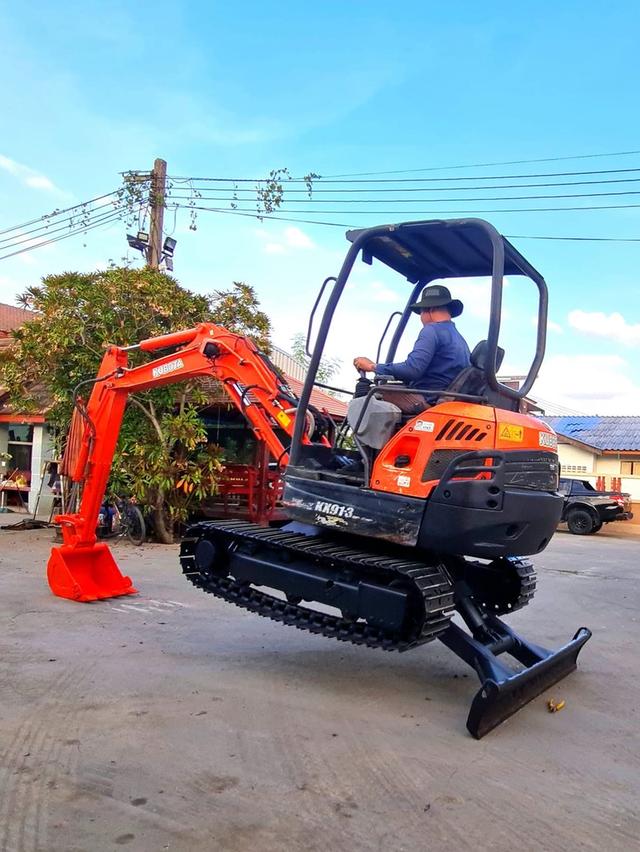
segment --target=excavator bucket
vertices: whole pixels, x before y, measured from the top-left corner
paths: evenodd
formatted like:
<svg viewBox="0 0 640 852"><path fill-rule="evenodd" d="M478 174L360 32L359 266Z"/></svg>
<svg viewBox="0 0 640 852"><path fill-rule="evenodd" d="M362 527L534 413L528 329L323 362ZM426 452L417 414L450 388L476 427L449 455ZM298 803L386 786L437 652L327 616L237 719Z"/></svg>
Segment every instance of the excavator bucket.
<svg viewBox="0 0 640 852"><path fill-rule="evenodd" d="M130 578L121 573L107 545L101 541L90 546L80 547L69 545L56 546L52 548L47 570L48 582L53 593L58 596L81 602L87 602L137 593Z"/></svg>

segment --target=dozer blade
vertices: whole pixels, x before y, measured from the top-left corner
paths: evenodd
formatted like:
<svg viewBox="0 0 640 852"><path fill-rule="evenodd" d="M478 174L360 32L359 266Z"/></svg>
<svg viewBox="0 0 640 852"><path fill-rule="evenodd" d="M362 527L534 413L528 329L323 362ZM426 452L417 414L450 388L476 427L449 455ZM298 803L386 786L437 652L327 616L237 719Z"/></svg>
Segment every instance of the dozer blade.
<svg viewBox="0 0 640 852"><path fill-rule="evenodd" d="M48 582L53 593L58 596L81 602L87 602L137 593L130 578L121 573L107 545L101 541L88 547L76 547L70 544L52 547L47 569Z"/></svg>
<svg viewBox="0 0 640 852"><path fill-rule="evenodd" d="M489 620L494 631L502 637L494 643L485 643L478 641L452 623L440 640L475 669L483 683L473 700L467 720L467 729L475 738L480 739L547 689L575 670L579 652L592 635L590 630L584 627L579 629L571 641L556 651L550 651L526 641L497 618L490 616ZM513 671L497 659L497 653L510 653L526 667L519 671Z"/></svg>

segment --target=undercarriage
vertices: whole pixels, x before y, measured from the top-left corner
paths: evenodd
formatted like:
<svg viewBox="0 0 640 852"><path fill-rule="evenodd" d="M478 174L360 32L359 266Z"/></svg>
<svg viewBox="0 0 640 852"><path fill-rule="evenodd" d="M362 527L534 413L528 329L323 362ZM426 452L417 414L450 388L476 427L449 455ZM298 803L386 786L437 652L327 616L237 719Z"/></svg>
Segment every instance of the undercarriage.
<svg viewBox="0 0 640 852"><path fill-rule="evenodd" d="M591 634L583 627L569 644L554 653L529 642L509 628L498 616L513 612L527 605L535 593L535 575L531 562L522 558L501 558L485 563L452 556L440 556L381 543L343 537L295 524L279 530L262 528L242 521L204 522L191 527L182 542L180 562L188 580L206 592L271 620L338 640L385 650L404 652L438 639L476 670L482 687L475 697L467 723L470 733L478 739L575 668L577 655ZM509 653L519 664L519 670L509 668L497 657ZM464 620L467 631L451 621L456 612Z"/></svg>

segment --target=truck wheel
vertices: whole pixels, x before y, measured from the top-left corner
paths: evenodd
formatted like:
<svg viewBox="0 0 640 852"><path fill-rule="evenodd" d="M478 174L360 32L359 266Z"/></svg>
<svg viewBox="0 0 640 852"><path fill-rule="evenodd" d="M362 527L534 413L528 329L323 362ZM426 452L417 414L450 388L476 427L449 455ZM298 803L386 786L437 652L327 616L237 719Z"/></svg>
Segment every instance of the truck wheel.
<svg viewBox="0 0 640 852"><path fill-rule="evenodd" d="M568 527L570 532L577 535L587 535L594 532L595 523L593 517L589 511L585 509L574 509L569 514L567 518Z"/></svg>
<svg viewBox="0 0 640 852"><path fill-rule="evenodd" d="M596 533L601 529L603 525L603 521L596 521L598 522L594 522L594 527L593 525L592 533Z"/></svg>

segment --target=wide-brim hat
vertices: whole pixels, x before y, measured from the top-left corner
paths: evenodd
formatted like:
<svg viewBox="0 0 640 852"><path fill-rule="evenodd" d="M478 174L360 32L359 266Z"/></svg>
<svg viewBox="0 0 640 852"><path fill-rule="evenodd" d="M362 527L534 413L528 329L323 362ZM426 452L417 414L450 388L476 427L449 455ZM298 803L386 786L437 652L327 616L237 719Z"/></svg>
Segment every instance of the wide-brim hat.
<svg viewBox="0 0 640 852"><path fill-rule="evenodd" d="M447 287L440 285L432 285L424 288L421 295L421 299L410 306L412 311L419 313L424 309L440 307L447 307L452 318L460 315L463 311L464 307L462 302L457 299L452 299L451 293Z"/></svg>

